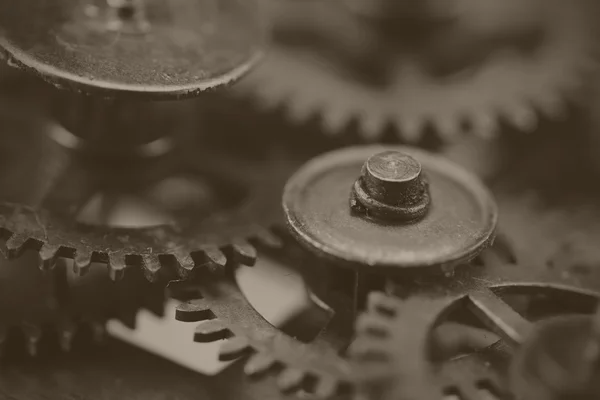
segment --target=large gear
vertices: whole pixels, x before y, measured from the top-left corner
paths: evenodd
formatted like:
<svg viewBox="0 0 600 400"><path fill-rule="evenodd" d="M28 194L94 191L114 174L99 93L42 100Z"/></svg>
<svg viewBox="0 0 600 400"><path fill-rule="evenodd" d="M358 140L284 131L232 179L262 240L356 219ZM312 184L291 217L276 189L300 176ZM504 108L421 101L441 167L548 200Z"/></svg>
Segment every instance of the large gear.
<svg viewBox="0 0 600 400"><path fill-rule="evenodd" d="M555 118L565 113L567 105L581 89L589 72L596 64L595 36L586 11L588 7L581 1L559 1L547 5L561 11L554 13L548 35L535 53L526 55L509 53L495 54L472 73L440 80L423 71L411 54L401 54L396 58L392 83L384 88L370 86L345 77L338 68L330 66L316 54L275 44L264 62L234 88L234 92L255 97L263 108L272 108L283 104L292 121L304 121L318 116L325 131L335 135L355 123L365 138L374 139L382 136L391 125L404 141L417 142L424 134L432 130L445 139L454 139L467 130L487 137L496 132L506 123L524 131L530 131L537 127L539 115ZM325 34L342 31L346 41L364 41L353 45L368 46L378 42L361 29L333 2L312 2L308 4L296 4L291 11L283 7L283 22L278 27L276 13L275 24L278 29L305 29L325 30Z"/></svg>
<svg viewBox="0 0 600 400"><path fill-rule="evenodd" d="M220 178L220 184L229 195L242 194L238 203L207 215L206 211L194 209L194 218L182 212L173 216L174 224L139 228L116 228L77 223L75 217L85 201L89 201L93 194L104 189L127 190L157 178L156 174L166 172L144 169L127 174L109 169L109 173L94 175L86 164L52 139L67 132L57 126L22 112L5 118L5 137L18 134L21 138L10 146L19 146L19 154L29 154L26 160L10 166L3 182L3 187L12 189L3 193L0 208L2 237L6 240L7 255L11 259L29 248L39 251L42 263L48 267L61 257L75 259L75 268L84 271L94 262L108 263L112 278L118 278L127 266L141 266L149 279L157 279L165 274L169 279L174 272L187 276L195 267L208 268L225 264L230 255L250 264L254 261L256 249L249 241L257 240L268 246L278 246L281 242L271 229L282 221L279 203L283 185L297 163L289 153L262 145L256 134L252 139L240 136L229 139L246 144L241 158L226 137L219 138L226 147L208 148L205 140L203 151L186 143L183 162L178 152L169 161L176 164L175 173L198 175L202 178ZM19 174L19 170L30 171L26 180ZM167 162L167 177L173 173L172 165Z"/></svg>

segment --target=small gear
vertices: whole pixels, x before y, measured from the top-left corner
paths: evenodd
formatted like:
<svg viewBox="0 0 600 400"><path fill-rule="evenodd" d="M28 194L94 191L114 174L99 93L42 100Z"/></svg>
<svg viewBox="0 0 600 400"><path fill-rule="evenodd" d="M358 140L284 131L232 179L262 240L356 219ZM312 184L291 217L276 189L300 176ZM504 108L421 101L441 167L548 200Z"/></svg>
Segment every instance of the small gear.
<svg viewBox="0 0 600 400"><path fill-rule="evenodd" d="M366 139L375 139L383 135L391 125L405 141L416 142L431 129L445 139L455 139L461 132L468 131L487 136L497 133L504 121L522 131L530 131L536 128L539 114L552 118L562 116L566 109L566 102L572 100L582 87L588 73L596 64L593 24L588 22L586 3L579 1L559 1L548 5L561 11L554 13L548 33L535 52L526 55L497 51L475 71L443 79L435 78L424 71L411 54L401 54L394 62L392 83L383 88L370 86L345 77L338 68L329 65L317 55L282 45L275 44L264 62L232 90L240 96L254 96L262 107L269 108L285 104L289 117L296 121L306 121L316 116L320 118L324 129L331 134L338 134L354 122ZM379 45L378 41L361 28L335 4L319 2L292 6L298 8L277 13L274 19L282 18L280 29L324 30L325 35L341 31L343 45L360 52L362 48ZM332 39L319 37L319 44Z"/></svg>
<svg viewBox="0 0 600 400"><path fill-rule="evenodd" d="M68 137L63 129L25 111L4 116L6 150L8 155L6 172L1 179L2 187L11 189L3 192L0 208L0 228L6 243L6 253L11 259L29 248L37 250L44 265L49 268L60 257L75 259L75 268L84 272L94 262L108 264L113 278L118 278L127 266L141 266L149 279L170 278L172 269L184 277L196 267L207 268L225 264L229 255L251 265L256 256L256 249L249 241L256 240L268 246L280 246L280 238L270 229L283 222L280 200L283 185L297 164L293 154L278 148L273 151L254 135L251 139L240 136L217 139L222 143L211 148L206 140L201 148L186 143L181 153L173 154L165 160L166 170L148 170L146 163L137 169L130 166L125 175L120 164L109 166L108 171L98 172L54 139ZM145 228L93 226L89 224L76 222L76 215L101 191L144 196L152 200L151 204L171 212L167 222ZM195 198L182 206L171 201L181 182L164 180L173 176L205 177L219 183L215 188L217 193L226 192L229 198L236 197L239 201L214 210L216 203ZM165 184L161 190L146 190L149 181ZM229 140L236 141L242 154L233 154L237 151ZM18 133L19 141L7 140ZM14 154L26 154L18 159ZM188 183L182 190L190 189ZM27 171L27 180L22 172Z"/></svg>
<svg viewBox="0 0 600 400"><path fill-rule="evenodd" d="M598 216L591 210L577 207L568 211L540 210L540 204L531 198L509 201L500 196L499 238L494 247L486 251L474 264L458 268L450 276L418 279L414 285L390 282L390 288L402 298L372 293L369 303L368 312L357 320L358 340L353 344L352 351L355 357L382 358L397 364L392 368L386 363L367 368L370 373L364 388L368 393L381 387L381 382L391 378L400 381L393 398L398 398L400 392L417 399L432 399L444 392L453 391L469 399L479 382L456 375L451 380L433 374L428 356L431 350L429 341L433 331L452 310L465 306L478 316L482 324L510 343L521 344L530 333L531 324L500 298L506 295L528 295L532 298L547 296L554 299L551 309L557 309L556 304L564 304L571 313L592 313L600 295L600 271L596 266L600 256L595 246L600 230L589 222ZM506 389L506 385L497 385L492 382L496 378L484 382L499 393ZM380 340L383 329L389 336L386 342ZM412 360L407 364L402 364L402 360ZM528 216L523 215L523 210L527 210ZM394 342L404 346L394 346ZM511 239L507 245L505 239Z"/></svg>
<svg viewBox="0 0 600 400"><path fill-rule="evenodd" d="M457 292L449 291L437 298L432 292L413 295L403 300L378 293L371 294L367 312L357 320L357 338L350 351L357 362L369 363L365 367L365 383L361 390L373 400L405 398L429 400L439 398L445 394L454 394L469 398L477 398L478 389L485 388L495 393L502 393L506 389L498 385L501 381L496 374L488 371L487 376L457 375L441 376L434 371L432 359L435 348L432 342L432 333L451 309L461 306L468 306L485 325L497 332L511 344L522 345L534 329L535 323L527 320L500 298L503 294L545 294L579 306L578 313L592 313L599 298L598 292L580 290L560 284L502 284L495 286L489 276L477 277L469 283L469 278L465 276L465 280L455 285L453 289L462 288ZM385 387L382 393L374 394L377 388ZM483 364L481 370L487 370ZM473 282L474 286L467 288Z"/></svg>
<svg viewBox="0 0 600 400"><path fill-rule="evenodd" d="M218 279L205 280L197 284L186 282L170 285L174 293L184 293L195 299L181 304L178 309L176 319L187 322L200 322L196 330L194 340L200 342L212 342L224 339L228 339L220 348L220 359L231 360L253 352L245 366L245 373L251 376L258 376L279 367L277 384L284 391L306 390L324 398L340 392L351 382L351 367L339 353L349 344L351 331L339 329L346 325L341 321L348 318L347 312L336 313L325 329L317 335L314 341L307 343L288 335L269 323L255 310L242 293L232 277L225 277ZM343 311L344 307L336 307L336 311Z"/></svg>

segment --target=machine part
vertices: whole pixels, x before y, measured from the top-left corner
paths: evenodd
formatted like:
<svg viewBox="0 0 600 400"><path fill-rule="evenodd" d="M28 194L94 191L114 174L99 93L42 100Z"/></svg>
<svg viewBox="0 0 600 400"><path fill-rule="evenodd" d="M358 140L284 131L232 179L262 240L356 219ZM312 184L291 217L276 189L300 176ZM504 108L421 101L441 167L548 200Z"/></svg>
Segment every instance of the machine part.
<svg viewBox="0 0 600 400"><path fill-rule="evenodd" d="M182 304L178 309L176 319L187 322L200 322L196 330L194 340L200 342L211 342L223 339L229 339L221 346L220 355L221 360L231 360L251 353L244 370L250 377L258 377L270 372L275 372L278 376L277 383L283 392L303 390L324 398L341 392L351 383L349 363L339 354L350 342L351 331L346 320L349 314L342 311L349 306L336 307L336 313L326 326L308 343L286 333L267 322L252 306L246 299L232 277L223 277L217 279L203 280L199 283L186 282L169 285L175 294L186 293L185 297L194 299Z"/></svg>
<svg viewBox="0 0 600 400"><path fill-rule="evenodd" d="M290 179L284 190L283 206L291 232L305 247L318 254L363 271L383 271L394 274L404 270L415 270L425 267L447 269L473 259L493 241L497 218L496 204L484 186L471 174L439 156L409 147L364 146L339 150L321 156L309 162ZM413 221L398 221L399 216Z"/></svg>
<svg viewBox="0 0 600 400"><path fill-rule="evenodd" d="M517 355L512 367L511 376L511 387L517 398L537 400L545 399L552 400L563 400L570 399L589 400L598 398L600 394L600 384L598 384L598 337L597 318L587 315L557 317L546 321L539 325Z"/></svg>
<svg viewBox="0 0 600 400"><path fill-rule="evenodd" d="M447 141L453 139L465 131L486 136L494 134L507 124L521 131L532 131L537 127L540 117L559 118L566 112L566 104L576 99L590 71L596 67L594 23L588 21L588 7L581 1L561 1L550 4L559 12L554 12L545 38L535 51L526 55L501 52L491 55L478 69L447 78L437 78L423 70L415 55L407 52L393 56L393 50L380 48L382 43L333 2L313 2L298 4L283 3L275 11L275 38L308 33L309 39L297 39L308 51L276 43L263 63L232 90L240 96L254 96L261 106L267 109L283 105L293 121L307 121L317 116L326 132L337 134L356 123L360 133L367 139L380 138L391 126L402 139L411 143L420 141L424 134L432 131ZM391 72L391 82L383 87L362 83L355 77L344 76L343 69L332 65L316 51L324 43L353 55L342 58L342 63L351 64L361 60L378 60L384 57L384 63ZM384 72L370 73L380 77Z"/></svg>
<svg viewBox="0 0 600 400"><path fill-rule="evenodd" d="M536 325L525 318L503 300L502 296L512 294L546 295L553 296L578 308L581 313L593 313L598 299L598 293L558 284L537 283L531 284L495 284L499 281L487 275L480 275L473 279L465 278L442 296L438 296L432 291L410 296L403 300L378 293L370 296L368 312L357 321L358 338L351 349L353 357L364 365L366 379L361 391L372 394L372 399L395 399L399 398L422 399L436 399L453 392L465 398L478 398L476 389L487 386L492 392L501 393L506 389L495 385L503 380L493 372L489 378L482 382L469 376L442 377L435 370L435 342L432 338L434 330L450 312L458 307L468 307L485 327L500 335L509 346L521 346L531 334ZM373 395L374 391L385 387L378 395Z"/></svg>
<svg viewBox="0 0 600 400"><path fill-rule="evenodd" d="M163 288L148 282L144 279L140 270L128 270L125 277L121 282L115 283L109 280L105 271L95 267L84 277L76 277L71 268L66 268L67 261L62 261L61 265L51 271L43 271L38 268L38 258L35 252L29 251L16 261L3 259L0 268L0 283L2 298L0 305L0 334L3 354L10 358L20 355L22 349L19 345L22 338L27 353L31 356L37 355L41 344L44 349L50 346L55 347L53 340L56 339L61 350L67 351L71 349L77 334L83 328L89 329L96 342L103 338L104 326L109 319L117 319L131 327L135 327L135 316L140 309L145 308L158 315L162 315L165 297Z"/></svg>
<svg viewBox="0 0 600 400"><path fill-rule="evenodd" d="M30 355L36 355L45 325L54 325L60 327L60 308L56 297L55 274L42 272L37 267L36 256L35 252L27 252L20 260L9 261L4 259L0 259L0 342L2 350L2 356L15 350L10 340L15 328L23 334L26 352Z"/></svg>
<svg viewBox="0 0 600 400"><path fill-rule="evenodd" d="M220 142L211 147L208 140L203 140L201 147L187 143L180 152L172 152L159 168L148 169L148 163L129 164L127 171L119 164L103 166L100 170L92 168L93 160L82 159L53 139L66 134L61 128L26 112L3 115L4 136L8 157L1 160L6 163L0 181L4 188L0 210L0 229L6 244L6 255L12 259L28 248L38 250L44 267L50 267L61 257L75 259L75 269L85 273L93 261L108 264L112 278L120 277L127 266L141 266L148 279L171 278L174 271L184 277L196 269L219 269L230 256L250 265L256 257L255 241L268 246L280 246L280 239L270 228L284 223L280 205L282 189L288 177L299 162L294 154L278 148L274 150L256 135L250 138L221 131ZM145 196L170 214L171 219L162 220L156 225L145 227L127 227L93 226L88 223L78 223L76 218L81 210L98 192ZM217 193L226 193L229 200L233 197L240 200L233 204L220 202L225 207L216 210L195 198L182 205L172 203L179 198L166 178L182 176L209 180L218 183L214 188ZM153 192L157 184L163 184L160 197ZM241 147L231 146L233 140Z"/></svg>
<svg viewBox="0 0 600 400"><path fill-rule="evenodd" d="M600 275L595 265L600 258L595 244L600 230L589 222L596 220L597 215L581 206L559 212L550 209L540 210L540 204L530 199L516 201L513 193L510 202L502 195L498 197L500 207L499 236L494 247L481 254L479 261L455 269L452 274L391 281L387 287L399 297L376 294L371 297L368 312L356 321L359 337L351 351L355 357L384 360L382 364L369 366L370 375L364 386L364 391L381 390L383 382L400 382L388 391L373 398L398 398L403 394L419 399L435 398L448 391L472 398L479 382L458 376L449 380L433 372L432 333L454 309L471 310L483 326L497 334L510 346L521 345L532 331L533 325L525 319L524 311L512 309L505 297L523 295L529 299L545 296L551 298L554 315L566 313L593 313L599 297ZM493 379L484 383L500 394L507 386L493 384ZM381 339L381 330L391 333L387 339ZM511 240L508 246L504 243L506 239Z"/></svg>
<svg viewBox="0 0 600 400"><path fill-rule="evenodd" d="M57 87L110 96L124 94L145 97L179 98L196 95L203 91L233 82L249 70L261 56L266 29L263 13L258 1L227 0L218 4L212 1L158 0L63 0L52 2L24 1L17 3L7 1L0 3L3 12L0 21L3 28L0 45L9 64L33 72Z"/></svg>
<svg viewBox="0 0 600 400"><path fill-rule="evenodd" d="M140 269L129 269L125 271L123 279L116 283L111 281L102 265L92 265L89 272L82 277L73 270L73 260L60 260L56 268L60 273L63 280L58 290L62 316L64 323L61 337L63 349L70 350L71 340L81 326L89 327L94 340L99 341L104 338L105 324L111 319L119 320L133 330L136 326L136 316L140 310L146 309L158 316L163 316L166 298L164 286L147 282Z"/></svg>

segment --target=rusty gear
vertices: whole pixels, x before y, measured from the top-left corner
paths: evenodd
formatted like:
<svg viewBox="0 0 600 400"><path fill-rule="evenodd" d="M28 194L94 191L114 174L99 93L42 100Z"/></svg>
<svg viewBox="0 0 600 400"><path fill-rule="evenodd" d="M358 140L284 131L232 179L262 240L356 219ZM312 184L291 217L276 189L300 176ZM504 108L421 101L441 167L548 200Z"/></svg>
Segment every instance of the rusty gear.
<svg viewBox="0 0 600 400"><path fill-rule="evenodd" d="M264 62L233 90L241 95L255 97L261 107L269 109L283 104L291 120L306 121L318 117L325 131L335 135L356 124L364 138L375 139L383 135L391 126L404 141L413 143L432 130L446 140L456 138L462 132L468 131L487 136L495 133L506 123L523 131L531 131L537 127L539 116L557 118L566 112L566 103L574 99L583 85L588 74L596 64L593 24L588 22L585 3L578 1L561 1L550 4L558 10L549 24L549 32L535 53L526 55L507 53L493 55L476 70L470 73L439 80L426 73L410 54L400 54L394 61L392 82L384 88L370 86L344 76L338 68L329 65L316 55L287 46L275 44ZM332 41L322 37L340 31L342 45L358 52L363 48L379 47L379 42L330 1L291 5L297 8L276 14L276 26L281 30L290 29L324 31L318 42ZM277 26L277 17L282 19L281 26Z"/></svg>
<svg viewBox="0 0 600 400"><path fill-rule="evenodd" d="M349 342L349 330L343 329L344 323L348 316L344 306L334 308L336 313L323 330L317 335L315 340L309 343L305 343L283 332L266 321L245 298L232 277L226 277L217 279L205 280L197 284L192 284L187 282L171 285L174 294L193 292L194 299L181 304L177 311L176 318L181 321L190 322L199 322L195 334L194 340L200 342L212 342L223 339L228 339L220 348L220 359L231 360L252 353L245 365L245 373L251 376L259 376L278 367L283 367L277 373L277 384L284 391L292 391L302 389L313 392L320 397L328 397L342 390L350 381L350 364L338 354Z"/></svg>
<svg viewBox="0 0 600 400"><path fill-rule="evenodd" d="M68 261L64 260L51 271L43 271L38 268L37 256L32 250L16 260L3 260L0 266L0 282L2 297L0 312L0 341L5 349L11 349L7 353L13 355L20 351L20 347L16 349L12 345L17 338L14 334L16 328L22 335L26 352L33 357L48 333L55 335L62 350L69 351L78 332L83 328L90 330L95 341L102 339L105 323L111 319L117 319L132 328L136 325L135 317L140 309L147 309L156 315L162 315L165 298L163 288L144 279L140 270L128 270L123 280L117 283L110 281L104 269L94 268L84 277L77 276L67 267Z"/></svg>
<svg viewBox="0 0 600 400"><path fill-rule="evenodd" d="M96 172L79 157L53 140L65 132L60 128L39 118L32 118L26 111L5 116L5 138L19 135L19 140L6 141L13 153L7 149L6 174L2 178L2 187L12 189L4 193L0 208L0 230L6 242L6 253L10 259L17 256L27 249L37 250L44 265L49 268L60 257L75 259L75 268L84 272L93 261L108 264L112 278L118 278L128 266L141 266L149 280L164 275L170 278L175 269L181 276L188 275L195 267L208 268L225 264L229 255L249 264L254 261L256 249L249 241L256 240L268 246L279 246L280 240L270 229L281 222L280 198L283 185L296 164L294 156L263 144L256 135L246 139L241 135L231 139L241 146L235 149L225 136L217 138L226 144L221 147L201 150L186 143L184 152L173 155L165 161L167 170L148 170L146 163L130 169L124 177L120 164L109 166L108 171ZM140 228L112 228L75 222L75 215L92 195L102 190L128 193L132 184L134 189L173 174L173 169L177 173L198 175L202 178L216 178L229 196L239 196L241 201L223 210L194 210L191 218L189 206L173 214L174 224ZM244 154L232 154L242 150Z"/></svg>

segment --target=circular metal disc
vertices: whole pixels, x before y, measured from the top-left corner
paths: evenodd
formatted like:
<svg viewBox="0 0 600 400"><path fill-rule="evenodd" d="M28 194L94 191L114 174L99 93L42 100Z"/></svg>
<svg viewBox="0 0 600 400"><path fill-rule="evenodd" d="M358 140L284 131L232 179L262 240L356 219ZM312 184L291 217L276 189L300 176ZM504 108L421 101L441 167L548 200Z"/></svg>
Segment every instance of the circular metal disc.
<svg viewBox="0 0 600 400"><path fill-rule="evenodd" d="M114 8L108 5L124 1L118 0L0 0L0 43L10 64L33 71L54 85L86 92L100 92L112 96L123 92L155 97L179 97L192 96L202 91L232 82L248 71L261 55L266 32L260 0L146 0L137 1L144 6L142 23L126 22L124 26Z"/></svg>
<svg viewBox="0 0 600 400"><path fill-rule="evenodd" d="M311 161L299 170L287 183L283 197L283 206L291 231L303 245L320 254L354 267L379 268L388 270L432 266L448 266L467 261L479 254L493 239L497 218L497 207L491 195L477 178L449 161L427 152L400 146L365 146L342 149L321 156ZM349 204L349 197L352 185L360 175L363 163L372 155L387 150L399 151L410 155L419 161L430 187L431 205L428 214L421 220L408 224L389 222L351 214Z"/></svg>

